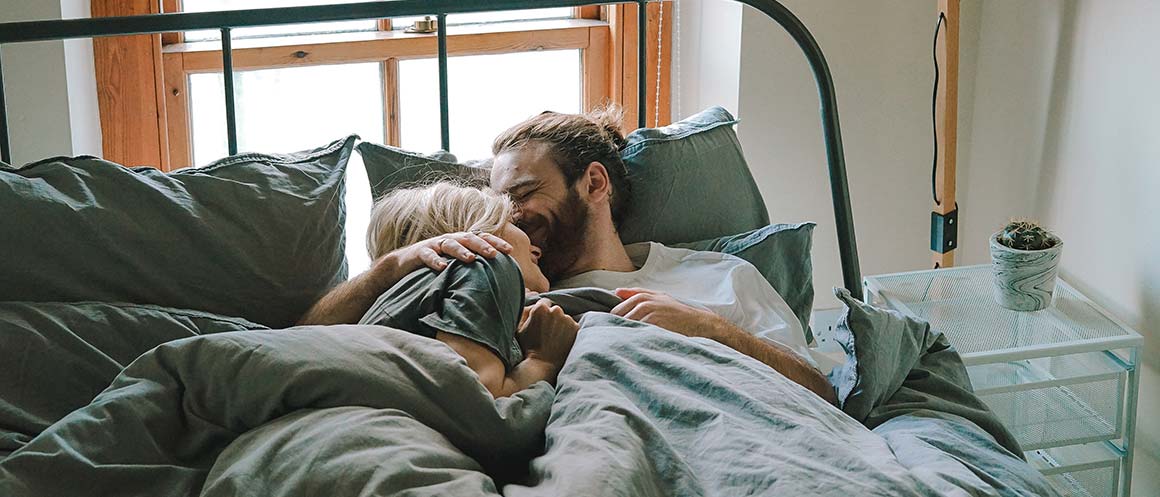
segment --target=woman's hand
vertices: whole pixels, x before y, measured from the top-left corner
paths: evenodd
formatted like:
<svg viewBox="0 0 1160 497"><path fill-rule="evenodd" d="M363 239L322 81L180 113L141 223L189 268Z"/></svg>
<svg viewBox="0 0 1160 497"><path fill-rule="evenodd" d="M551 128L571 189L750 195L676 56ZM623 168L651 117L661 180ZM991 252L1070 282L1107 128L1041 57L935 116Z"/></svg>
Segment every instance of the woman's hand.
<svg viewBox="0 0 1160 497"><path fill-rule="evenodd" d="M563 365L572 347L579 329L578 323L548 299L541 299L534 304L525 308L526 317L517 331L516 337L527 358L537 358L553 365L558 371Z"/></svg>
<svg viewBox="0 0 1160 497"><path fill-rule="evenodd" d="M512 246L504 240L490 233L457 232L434 237L394 251L386 255L382 259L392 258L405 274L425 266L437 271L444 269L448 263L443 256L449 256L464 262L473 262L478 255L491 259L500 253L510 253Z"/></svg>

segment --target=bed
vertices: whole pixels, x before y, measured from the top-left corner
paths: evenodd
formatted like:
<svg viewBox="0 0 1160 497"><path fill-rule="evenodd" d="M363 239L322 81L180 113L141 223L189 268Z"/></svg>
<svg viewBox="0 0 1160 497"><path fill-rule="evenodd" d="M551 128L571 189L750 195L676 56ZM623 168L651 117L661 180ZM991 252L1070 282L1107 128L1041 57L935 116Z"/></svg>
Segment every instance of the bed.
<svg viewBox="0 0 1160 497"><path fill-rule="evenodd" d="M495 401L458 357L437 341L378 326L291 327L320 293L345 279L343 179L357 136L291 155L237 154L232 95L227 82L226 103L231 156L204 167L167 173L112 164L93 157L52 158L19 167L0 164L0 206L7 256L0 267L0 341L4 375L0 383L0 495L303 495L1054 495L1046 480L1022 460L1017 442L973 393L957 351L930 325L861 303L859 268L833 86L821 51L804 26L778 2L744 1L779 22L801 46L817 79L845 285L834 294L847 307L833 337L846 353L829 375L841 401L837 409L764 365L709 340L685 338L576 303L583 329L555 388L544 383ZM641 213L633 237L734 254L753 262L807 325L813 297L809 257L813 223L772 224L738 147L731 162L688 152L735 146L732 116L718 108L664 128L636 130L622 154L634 175L665 186ZM231 72L229 29L246 26L512 9L534 5L527 1L398 1L346 5L7 24L0 29L0 43L196 29L223 29L226 82ZM379 189L431 172L471 167L363 142L358 146ZM697 210L730 214L690 223L679 187L705 192L707 175L737 178L700 197ZM446 40L439 36L443 145L447 145ZM542 0L535 7L592 5L585 0ZM9 160L6 120L0 118L0 153ZM694 162L687 168L663 168L678 159Z"/></svg>

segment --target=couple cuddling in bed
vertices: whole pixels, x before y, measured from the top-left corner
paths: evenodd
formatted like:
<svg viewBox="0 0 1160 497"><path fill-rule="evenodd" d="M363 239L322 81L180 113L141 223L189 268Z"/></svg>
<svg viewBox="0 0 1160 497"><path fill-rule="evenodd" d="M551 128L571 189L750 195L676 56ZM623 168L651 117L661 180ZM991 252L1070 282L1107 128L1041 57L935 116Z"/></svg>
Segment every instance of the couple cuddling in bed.
<svg viewBox="0 0 1160 497"><path fill-rule="evenodd" d="M836 402L833 388L809 357L800 324L782 298L752 265L734 256L666 247L657 243L621 244L616 228L629 206L631 185L619 153L625 142L617 127L619 113L613 108L580 115L545 112L505 131L494 142L489 190L444 182L418 188L397 190L376 201L366 242L374 263L369 270L327 293L300 321L304 324L364 323L390 326L440 340L462 356L494 397L509 396L541 380L554 384L580 328L574 317L593 309L658 326L682 335L712 339L763 363L831 403Z"/></svg>

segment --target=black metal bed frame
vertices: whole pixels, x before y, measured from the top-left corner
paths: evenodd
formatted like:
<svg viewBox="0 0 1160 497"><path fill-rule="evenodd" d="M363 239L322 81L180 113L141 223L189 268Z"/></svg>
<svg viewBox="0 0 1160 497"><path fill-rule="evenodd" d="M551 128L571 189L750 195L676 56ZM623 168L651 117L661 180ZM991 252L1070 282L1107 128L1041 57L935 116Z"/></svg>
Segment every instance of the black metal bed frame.
<svg viewBox="0 0 1160 497"><path fill-rule="evenodd" d="M642 13L649 0L395 0L363 3L192 13L175 13L135 16L0 23L0 48L10 43L215 29L221 32L228 148L231 155L237 153L237 138L231 38L232 28L436 14L440 27L444 26L447 14L511 10L527 8L571 7L606 4L639 4ZM736 0L760 11L781 25L802 49L815 78L820 98L820 109L844 285L857 299L862 300L861 279L834 85L825 59L816 41L801 21L776 0ZM446 31L440 28L437 35L442 147L449 150L449 123ZM2 62L0 58L0 160L11 162L11 156L4 92ZM646 74L646 15L638 15L638 75ZM638 77L638 126L644 127L646 114L645 77Z"/></svg>

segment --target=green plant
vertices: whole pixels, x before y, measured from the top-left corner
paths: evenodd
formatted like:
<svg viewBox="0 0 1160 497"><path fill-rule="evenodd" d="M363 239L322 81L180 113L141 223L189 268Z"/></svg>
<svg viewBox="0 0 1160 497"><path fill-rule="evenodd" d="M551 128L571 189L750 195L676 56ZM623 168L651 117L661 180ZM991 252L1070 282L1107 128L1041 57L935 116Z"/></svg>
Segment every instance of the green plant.
<svg viewBox="0 0 1160 497"><path fill-rule="evenodd" d="M1060 240L1057 236L1034 222L1023 220L1013 220L1001 230L997 238L999 243L1007 247L1018 250L1044 250L1055 246Z"/></svg>

